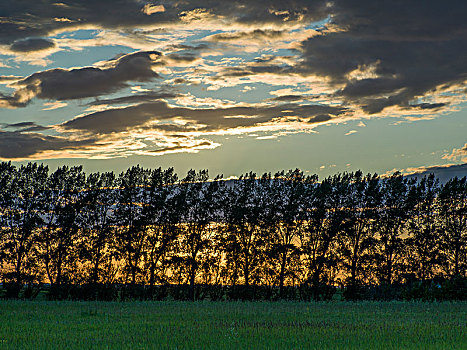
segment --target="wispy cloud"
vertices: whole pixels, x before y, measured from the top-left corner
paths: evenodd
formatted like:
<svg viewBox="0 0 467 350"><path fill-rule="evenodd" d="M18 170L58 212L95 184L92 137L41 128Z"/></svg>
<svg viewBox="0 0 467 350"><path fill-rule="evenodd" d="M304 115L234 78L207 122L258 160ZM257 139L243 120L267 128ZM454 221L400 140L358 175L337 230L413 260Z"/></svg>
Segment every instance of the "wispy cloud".
<svg viewBox="0 0 467 350"><path fill-rule="evenodd" d="M443 155L443 159L451 160L452 161L459 160L467 163L467 142L463 147L459 148L454 148L451 153Z"/></svg>

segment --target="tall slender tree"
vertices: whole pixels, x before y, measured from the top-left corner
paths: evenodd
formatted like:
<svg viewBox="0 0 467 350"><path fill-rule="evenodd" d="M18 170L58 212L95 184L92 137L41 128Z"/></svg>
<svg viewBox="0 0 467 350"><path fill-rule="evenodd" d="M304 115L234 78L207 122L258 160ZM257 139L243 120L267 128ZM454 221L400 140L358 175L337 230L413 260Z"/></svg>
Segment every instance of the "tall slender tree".
<svg viewBox="0 0 467 350"><path fill-rule="evenodd" d="M34 163L29 163L21 166L16 173L11 166L6 164L2 168L2 184L6 186L3 190L9 193L2 193L3 205L9 205L8 209L2 213L3 224L6 229L1 242L1 249L5 262L10 267L4 275L5 280L13 282L13 287L10 291L12 297L17 297L24 283L30 283L34 281L39 272L39 265L37 259L37 247L35 243L39 229L42 224L41 212L44 206L44 191L48 173L48 167Z"/></svg>
<svg viewBox="0 0 467 350"><path fill-rule="evenodd" d="M457 275L466 276L467 268L467 177L460 179L456 177L447 182L442 188L438 197L440 224L440 231L442 251L444 256L442 264L445 270L448 275Z"/></svg>
<svg viewBox="0 0 467 350"><path fill-rule="evenodd" d="M144 204L146 202L149 191L149 171L137 165L130 168L126 171L120 174L117 180L117 198L113 216L115 231L115 250L119 257L123 260L124 266L124 277L123 281L127 283L129 279L131 286L141 281L142 265L147 236L143 212Z"/></svg>
<svg viewBox="0 0 467 350"><path fill-rule="evenodd" d="M116 198L115 176L112 172L100 173L92 173L87 177L85 189L82 194L81 204L81 208L78 219L81 230L80 245L80 255L82 266L89 266L86 281L92 284L101 283L112 283L115 276L115 268L112 263L113 257L113 248L112 250L113 238L112 213Z"/></svg>
<svg viewBox="0 0 467 350"><path fill-rule="evenodd" d="M285 173L284 171L276 173L272 181L269 181L268 192L269 197L267 209L267 225L271 233L270 247L273 259L276 260L278 269L278 284L280 291L280 295L284 297L284 286L288 275L293 279L298 279L297 276L298 271L292 272L290 267L296 264L300 257L299 240L300 232L302 228L305 212L304 204L306 192L305 175L298 169Z"/></svg>
<svg viewBox="0 0 467 350"><path fill-rule="evenodd" d="M181 228L179 238L179 252L178 259L183 263L183 267L187 274L187 281L189 285L189 300L195 300L195 287L196 277L202 264L202 260L210 254L212 247L212 243L211 239L214 238L214 224L217 220L216 215L218 208L218 204L216 200L216 196L219 185L219 181L208 182L209 176L206 170L197 172L190 170L185 178L179 184L179 191L180 205L183 206L181 221Z"/></svg>
<svg viewBox="0 0 467 350"><path fill-rule="evenodd" d="M408 225L410 237L407 239L408 247L408 254L407 258L410 270L422 281L433 278L437 273L440 263L440 244L438 214L438 208L436 199L440 190L439 181L435 177L433 173L422 178L416 185L413 190L413 196L415 204L410 214L409 227Z"/></svg>
<svg viewBox="0 0 467 350"><path fill-rule="evenodd" d="M336 247L338 234L341 230L344 216L344 206L349 183L345 181L346 175L337 174L324 180L320 183L316 183L308 187L309 194L306 199L306 213L304 225L300 237L300 245L306 272L304 284L312 288L312 295L315 300L319 300L325 297L326 286L334 283L335 271L337 267Z"/></svg>
<svg viewBox="0 0 467 350"><path fill-rule="evenodd" d="M374 245L376 241L376 223L381 196L379 177L376 174L364 176L359 170L347 177L346 181L349 181L346 202L344 207L345 213L344 222L341 233L339 242L342 261L344 271L348 274L347 283L347 295L350 299L358 297L358 287L372 277L371 272L372 267L371 260L371 249Z"/></svg>
<svg viewBox="0 0 467 350"><path fill-rule="evenodd" d="M405 270L404 252L406 247L404 238L403 237L409 216L414 204L413 198L410 194L410 189L414 184L414 180L409 180L397 172L391 176L382 180L381 187L382 199L381 208L376 222L379 238L374 247L375 253L374 262L379 282L386 284L392 284L395 278L400 280L402 272Z"/></svg>
<svg viewBox="0 0 467 350"><path fill-rule="evenodd" d="M49 282L55 287L59 287L63 282L68 283L72 282L78 278L79 268L77 264L79 260L77 254L76 244L80 227L78 223L78 218L81 208L81 197L85 182L85 175L81 166L71 167L64 166L59 168L49 176L47 183L47 188L45 200L46 202L45 225L41 231L38 241L41 252L41 256Z"/></svg>
<svg viewBox="0 0 467 350"><path fill-rule="evenodd" d="M151 171L149 190L149 198L143 209L143 219L148 231L146 243L147 245L144 265L145 269L149 275L148 282L152 289L156 283L167 283L168 279L165 273L167 263L166 259L176 240L178 233L178 224L180 221L180 211L176 206L177 202L173 196L176 190L177 176L172 167L164 171L159 168Z"/></svg>
<svg viewBox="0 0 467 350"><path fill-rule="evenodd" d="M230 187L227 192L228 198L224 201L223 218L225 221L225 230L223 247L226 255L226 260L229 265L230 283L236 285L240 276L244 285L249 287L251 283L259 283L258 273L264 259L264 250L265 238L261 228L262 213L264 210L264 202L261 193L260 183L255 173L252 172L241 176L239 180L230 183Z"/></svg>

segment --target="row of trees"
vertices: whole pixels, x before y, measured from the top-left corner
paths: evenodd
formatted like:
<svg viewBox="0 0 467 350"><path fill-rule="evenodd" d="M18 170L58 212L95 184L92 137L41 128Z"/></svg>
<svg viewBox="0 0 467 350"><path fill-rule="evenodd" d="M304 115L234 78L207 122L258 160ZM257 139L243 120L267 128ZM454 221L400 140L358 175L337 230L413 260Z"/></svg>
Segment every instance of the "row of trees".
<svg viewBox="0 0 467 350"><path fill-rule="evenodd" d="M432 174L418 181L409 179L398 173L385 177L358 172L337 174L319 182L317 175L307 176L299 170L257 176L253 173L243 175L237 180L209 179L207 171L191 171L180 180L172 169L150 169L134 166L117 176L112 172L84 174L82 167L61 167L49 174L47 166L31 163L17 168L6 162L0 164L0 257L3 285L8 286L10 295L16 298L24 287L47 283L54 287L74 285L145 285L148 289L171 285L187 286L189 298L195 298L195 285L224 286L266 286L276 288L282 297L291 286L308 288L315 299L323 298L333 286L345 287L349 297L355 297L363 286L391 286L435 279L467 278L467 179L454 178L442 186Z"/></svg>

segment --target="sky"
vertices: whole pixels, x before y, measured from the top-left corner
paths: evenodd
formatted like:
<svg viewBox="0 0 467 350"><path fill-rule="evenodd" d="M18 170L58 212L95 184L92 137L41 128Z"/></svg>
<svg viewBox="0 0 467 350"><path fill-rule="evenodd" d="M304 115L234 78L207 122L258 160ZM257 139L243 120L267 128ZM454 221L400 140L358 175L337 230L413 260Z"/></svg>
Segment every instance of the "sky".
<svg viewBox="0 0 467 350"><path fill-rule="evenodd" d="M467 2L463 0L442 1L306 0L225 1L217 0L171 1L115 0L71 1L2 0L0 4L0 160L21 164L31 161L43 162L53 169L62 165L83 165L86 171L120 171L137 164L147 167L173 167L182 174L190 169L208 169L211 175L237 176L250 171L259 173L298 168L321 177L339 172L360 169L381 174L422 172L428 169L456 169L467 162Z"/></svg>

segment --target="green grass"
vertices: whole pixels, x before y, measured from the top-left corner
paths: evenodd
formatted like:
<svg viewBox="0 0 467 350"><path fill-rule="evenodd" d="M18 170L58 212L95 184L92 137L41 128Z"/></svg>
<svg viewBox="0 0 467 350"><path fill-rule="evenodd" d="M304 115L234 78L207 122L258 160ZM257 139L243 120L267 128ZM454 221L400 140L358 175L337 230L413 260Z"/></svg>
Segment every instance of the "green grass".
<svg viewBox="0 0 467 350"><path fill-rule="evenodd" d="M271 302L242 303L238 302L130 302L120 303L90 302L52 302L0 301L0 349L321 349L467 349L467 303L409 303L405 302L375 303L371 302L351 303L337 302L325 303Z"/></svg>

